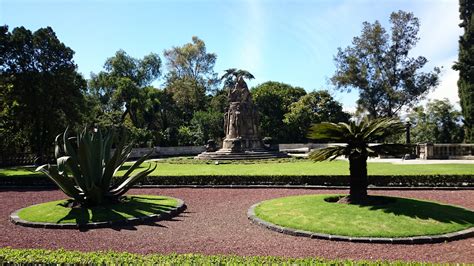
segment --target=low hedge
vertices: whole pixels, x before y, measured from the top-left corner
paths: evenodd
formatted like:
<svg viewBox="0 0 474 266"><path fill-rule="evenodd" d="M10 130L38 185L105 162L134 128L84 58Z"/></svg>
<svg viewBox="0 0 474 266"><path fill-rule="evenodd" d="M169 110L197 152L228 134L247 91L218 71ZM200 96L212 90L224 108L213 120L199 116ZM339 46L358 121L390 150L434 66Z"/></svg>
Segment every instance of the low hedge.
<svg viewBox="0 0 474 266"><path fill-rule="evenodd" d="M137 185L165 185L169 186L174 185L205 186L246 185L256 185L269 186L273 185L282 186L286 185L313 186L349 186L349 176L343 175L320 175L316 176L308 175L297 175L293 176L283 175L267 175L247 176L223 175L219 176L215 175L206 176L202 175L194 176L148 176ZM474 187L474 175L377 175L373 175L369 177L369 185L377 186L398 187ZM54 186L53 182L49 180L46 176L35 176L0 176L0 187L23 186Z"/></svg>
<svg viewBox="0 0 474 266"><path fill-rule="evenodd" d="M63 250L27 249L22 249L0 248L0 265L7 265L11 264L16 265L145 265L249 265L349 265L425 265L425 263L410 262L366 261L338 260L330 260L318 258L293 258L253 256L248 257L229 255L210 255L188 254L176 254L162 255L156 254L146 255L142 255L125 252L102 251L92 252L67 251Z"/></svg>

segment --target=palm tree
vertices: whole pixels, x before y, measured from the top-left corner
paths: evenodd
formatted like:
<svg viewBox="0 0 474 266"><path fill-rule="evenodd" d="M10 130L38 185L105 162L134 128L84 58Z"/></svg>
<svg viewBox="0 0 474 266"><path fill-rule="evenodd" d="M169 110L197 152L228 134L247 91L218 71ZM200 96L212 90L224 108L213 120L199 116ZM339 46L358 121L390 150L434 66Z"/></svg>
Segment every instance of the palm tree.
<svg viewBox="0 0 474 266"><path fill-rule="evenodd" d="M255 77L249 72L245 70L240 70L242 69L237 70L236 68L233 68L225 70L226 73L221 77L221 80L224 80L224 87L230 87L228 88L234 87L235 83L236 83L242 78L250 79L254 79Z"/></svg>
<svg viewBox="0 0 474 266"><path fill-rule="evenodd" d="M386 118L372 120L365 119L359 122L352 121L348 123L330 123L326 122L313 125L310 130L307 138L318 140L340 143L345 143L345 145L332 146L314 151L310 154L310 158L316 161L333 160L340 156L345 156L349 158L350 182L350 196L344 200L353 203L367 201L367 161L368 157L375 157L382 154L387 155L396 155L406 153L408 146L401 144L391 144L381 143L388 137L392 135L403 133L405 129L404 124L397 120Z"/></svg>

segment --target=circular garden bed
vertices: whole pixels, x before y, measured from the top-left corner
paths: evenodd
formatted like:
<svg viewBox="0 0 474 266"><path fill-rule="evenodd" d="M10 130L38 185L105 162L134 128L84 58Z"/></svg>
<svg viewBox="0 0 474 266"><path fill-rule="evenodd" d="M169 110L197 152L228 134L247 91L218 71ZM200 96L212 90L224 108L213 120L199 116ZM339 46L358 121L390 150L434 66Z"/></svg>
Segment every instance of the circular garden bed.
<svg viewBox="0 0 474 266"><path fill-rule="evenodd" d="M390 243L416 243L439 242L457 239L474 235L474 212L460 207L432 202L405 198L372 196L370 201L376 204L343 204L336 201L344 195L302 195L273 199L259 203L251 207L248 214L250 219L270 229L284 233L300 236L348 241Z"/></svg>
<svg viewBox="0 0 474 266"><path fill-rule="evenodd" d="M146 221L168 219L178 214L186 208L183 201L179 199L165 196L141 195L131 195L126 197L119 203L114 203L91 207L75 207L70 205L70 200L61 200L48 202L30 206L16 211L10 215L12 223L32 227L57 228L76 228L89 227L93 228L102 227L107 227L128 224L134 224Z"/></svg>

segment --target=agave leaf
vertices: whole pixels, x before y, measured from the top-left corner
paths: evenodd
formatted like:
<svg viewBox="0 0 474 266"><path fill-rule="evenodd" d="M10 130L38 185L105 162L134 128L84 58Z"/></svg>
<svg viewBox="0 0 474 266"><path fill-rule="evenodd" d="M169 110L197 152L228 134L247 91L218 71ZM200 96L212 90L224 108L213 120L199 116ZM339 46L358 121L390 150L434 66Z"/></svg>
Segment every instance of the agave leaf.
<svg viewBox="0 0 474 266"><path fill-rule="evenodd" d="M126 178L136 169L154 152L154 149L151 150L151 151L142 157L133 164L122 177Z"/></svg>
<svg viewBox="0 0 474 266"><path fill-rule="evenodd" d="M45 174L68 196L80 201L82 197L79 190L75 187L73 182L67 177L63 176L58 173L57 169L53 167L48 164L40 166L36 170L36 171L41 172Z"/></svg>
<svg viewBox="0 0 474 266"><path fill-rule="evenodd" d="M78 154L78 160L82 174L83 179L85 187L84 185L83 190L88 191L91 189L92 185L92 181L89 162L90 153L88 152L89 143L86 138L86 136L82 136L79 141Z"/></svg>
<svg viewBox="0 0 474 266"><path fill-rule="evenodd" d="M155 162L153 168L151 163L148 168L136 174L129 177L124 181L116 188L111 190L110 191L109 193L117 197L118 197L124 194L137 182L142 178L146 176L155 170L157 166L157 162L156 164Z"/></svg>
<svg viewBox="0 0 474 266"><path fill-rule="evenodd" d="M67 177L67 173L66 168L67 162L70 158L70 156L64 156L57 158L57 169L59 174Z"/></svg>
<svg viewBox="0 0 474 266"><path fill-rule="evenodd" d="M107 190L110 186L110 183L117 170L115 170L120 168L120 166L117 167L117 162L121 153L118 146L114 152L112 157L107 161L105 163L105 167L103 177L101 183L102 188L106 188Z"/></svg>
<svg viewBox="0 0 474 266"><path fill-rule="evenodd" d="M58 134L55 139L55 157L58 158L61 156L61 151L59 143L59 139L61 136L61 134Z"/></svg>
<svg viewBox="0 0 474 266"><path fill-rule="evenodd" d="M91 183L96 185L100 185L103 173L102 148L102 136L100 130L95 134L91 134L88 132L86 133L90 138L89 146L87 148L89 156L88 157L88 164L90 168L89 171L90 173Z"/></svg>

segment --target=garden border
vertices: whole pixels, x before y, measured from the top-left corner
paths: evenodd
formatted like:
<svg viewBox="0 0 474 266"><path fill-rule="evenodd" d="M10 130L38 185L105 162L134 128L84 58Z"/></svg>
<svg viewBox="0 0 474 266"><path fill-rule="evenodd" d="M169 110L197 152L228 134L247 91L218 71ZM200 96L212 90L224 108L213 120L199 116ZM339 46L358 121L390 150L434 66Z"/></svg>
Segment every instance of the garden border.
<svg viewBox="0 0 474 266"><path fill-rule="evenodd" d="M463 239L474 236L474 227L455 232L438 235L432 235L408 237L391 238L369 237L355 237L318 233L285 227L274 224L258 218L255 214L255 208L263 202L259 202L249 207L247 214L248 219L253 223L271 230L281 233L294 236L303 237L308 237L314 239L321 239L335 241L355 242L364 243L394 244L419 244L438 243Z"/></svg>
<svg viewBox="0 0 474 266"><path fill-rule="evenodd" d="M343 187L349 185L349 175L240 175L200 175L178 176L156 176L152 175L145 178L134 187L141 186L193 186L216 187L220 186L241 187L259 186L284 187L293 187L297 186L306 187ZM371 187L411 187L415 188L422 187L428 187L465 188L474 187L474 174L469 175L373 175L368 177L368 182ZM23 187L27 186L44 187L50 186L56 187L54 183L45 176L38 175L32 176L0 176L0 188Z"/></svg>
<svg viewBox="0 0 474 266"><path fill-rule="evenodd" d="M117 226L132 225L139 225L144 222L159 221L173 218L183 212L187 207L184 202L184 201L178 198L168 197L169 198L177 200L177 206L169 210L163 212L159 214L154 214L128 218L124 220L115 221L99 222L90 222L86 224L68 223L59 224L55 223L36 222L32 222L21 219L18 215L19 212L25 208L19 209L13 212L10 216L10 221L16 225L28 227L40 228L57 229L83 229L104 228L108 228ZM36 205L31 205L27 207L35 206Z"/></svg>

